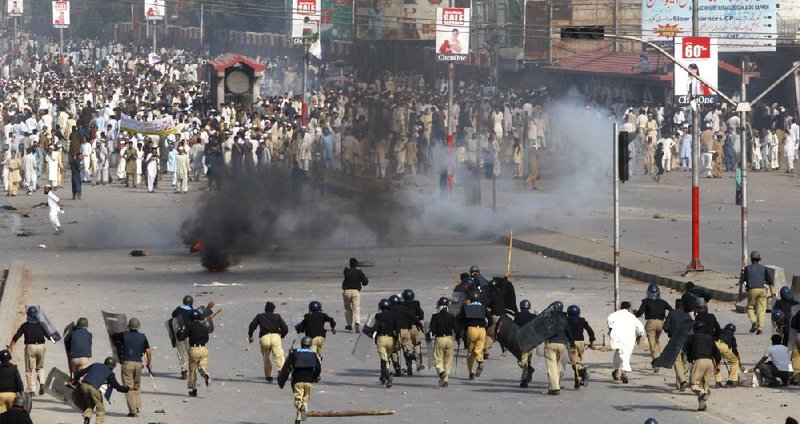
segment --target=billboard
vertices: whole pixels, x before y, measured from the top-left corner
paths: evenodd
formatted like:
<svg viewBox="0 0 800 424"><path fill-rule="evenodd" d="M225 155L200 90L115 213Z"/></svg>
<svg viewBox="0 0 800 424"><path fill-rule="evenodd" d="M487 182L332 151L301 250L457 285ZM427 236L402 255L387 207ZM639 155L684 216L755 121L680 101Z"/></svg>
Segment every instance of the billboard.
<svg viewBox="0 0 800 424"><path fill-rule="evenodd" d="M319 32L319 26L321 23L321 5L320 0L292 0L292 23L291 36L293 44L302 44L304 38L310 38Z"/></svg>
<svg viewBox="0 0 800 424"><path fill-rule="evenodd" d="M165 0L144 0L144 12L146 20L164 20L166 15Z"/></svg>
<svg viewBox="0 0 800 424"><path fill-rule="evenodd" d="M12 17L18 17L23 15L24 9L24 4L23 0L7 0L7 16Z"/></svg>
<svg viewBox="0 0 800 424"><path fill-rule="evenodd" d="M437 60L442 61L456 61L465 62L469 60L469 44L470 12L470 8L437 8L436 15L436 48Z"/></svg>
<svg viewBox="0 0 800 424"><path fill-rule="evenodd" d="M691 104L695 106L717 103L717 95L693 76L697 75L714 87L718 87L718 45L716 39L704 37L676 37L674 46L677 62L688 68L693 73L689 73L675 65L674 74L674 103L681 105Z"/></svg>
<svg viewBox="0 0 800 424"><path fill-rule="evenodd" d="M699 0L699 30L702 35L718 39L720 52L769 51L775 51L777 35L777 0L758 0L754 1L734 0ZM642 35L647 41L671 44L673 37L691 36L692 32L692 0L642 0Z"/></svg>
<svg viewBox="0 0 800 424"><path fill-rule="evenodd" d="M68 28L70 24L70 1L52 1L52 20L54 28Z"/></svg>
<svg viewBox="0 0 800 424"><path fill-rule="evenodd" d="M437 8L450 6L450 2L446 0L408 0L404 1L398 0L356 0L356 38L363 40L428 40L432 41L436 39L435 22Z"/></svg>
<svg viewBox="0 0 800 424"><path fill-rule="evenodd" d="M330 40L351 41L354 35L353 14L353 0L322 0L321 3L321 35L323 39Z"/></svg>

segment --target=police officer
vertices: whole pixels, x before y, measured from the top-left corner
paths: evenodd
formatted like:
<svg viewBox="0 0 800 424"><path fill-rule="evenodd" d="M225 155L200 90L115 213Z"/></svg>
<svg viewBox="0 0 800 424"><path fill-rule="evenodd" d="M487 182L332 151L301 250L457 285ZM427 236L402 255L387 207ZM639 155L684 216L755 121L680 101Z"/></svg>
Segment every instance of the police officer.
<svg viewBox="0 0 800 424"><path fill-rule="evenodd" d="M650 284L647 289L646 298L642 300L640 307L634 314L637 318L645 315L645 329L651 354L651 358L655 359L661 355L661 347L659 339L663 330L663 326L666 315L666 311L671 311L672 307L667 302L660 298L660 290L657 284ZM654 367L652 371L659 372L658 368Z"/></svg>
<svg viewBox="0 0 800 424"><path fill-rule="evenodd" d="M148 372L152 374L152 352L148 341L145 335L139 332L141 324L137 318L131 318L128 323L128 331L112 335L112 340L118 348L119 356L122 363L121 376L124 385L130 388L126 395L127 406L129 410L128 417L136 417L141 407L141 377L143 366L143 356L148 360L146 365Z"/></svg>
<svg viewBox="0 0 800 424"><path fill-rule="evenodd" d="M172 318L180 317L180 325L186 325L191 322L191 317L193 310L193 297L189 295L183 296L182 304L177 307L172 313ZM184 339L185 340L176 340L176 345L175 349L181 372L181 379L186 379L188 371L188 351L189 349L188 340Z"/></svg>
<svg viewBox="0 0 800 424"><path fill-rule="evenodd" d="M178 340L189 340L189 349L188 353L189 367L188 382L189 396L196 398L197 394L196 384L198 371L203 378L207 387L210 385L210 377L208 371L208 361L209 355L206 345L209 340L209 332L206 326L202 322L202 313L198 310L193 310L190 323L179 328L176 335Z"/></svg>
<svg viewBox="0 0 800 424"><path fill-rule="evenodd" d="M402 294L402 300L400 303L414 316L419 323L424 323L424 312L422 309L419 301L415 300L415 292L411 289L405 289ZM422 362L421 343L420 334L424 333L424 328L413 325L409 331L410 331L411 340L414 347L414 353L417 363L417 371L421 371L425 368Z"/></svg>
<svg viewBox="0 0 800 424"><path fill-rule="evenodd" d="M359 263L356 258L350 258L348 267L343 269L344 278L342 283L343 297L346 321L345 329L349 331L353 330L353 325L355 325L355 331L357 334L360 330L360 292L364 286L368 285L369 280L361 269L358 268Z"/></svg>
<svg viewBox="0 0 800 424"><path fill-rule="evenodd" d="M792 290L789 287L785 286L780 289L779 294L780 298L775 303L772 308L773 312L777 310L782 311L785 320L784 324L788 331L790 318L793 316L793 309L798 303L793 294ZM776 322L773 319L773 328L777 330Z"/></svg>
<svg viewBox="0 0 800 424"><path fill-rule="evenodd" d="M772 292L773 282L772 277L767 271L766 267L760 264L761 256L758 251L752 251L750 255L751 263L743 269L740 277L739 284L743 284L747 291L747 310L748 316L752 324L750 333L762 334L764 325L767 299Z"/></svg>
<svg viewBox="0 0 800 424"><path fill-rule="evenodd" d="M560 390L561 368L560 368L562 357L567 356L567 345L571 351L576 346L569 325L564 330L560 331L545 341L544 353L548 376L549 384L548 395L560 395ZM553 302L554 308L554 314L560 314L565 315L563 311L563 303L559 301Z"/></svg>
<svg viewBox="0 0 800 424"><path fill-rule="evenodd" d="M80 370L89 366L92 355L92 335L88 330L88 318L82 317L77 320L75 327L65 336L64 341L65 347L69 360L69 370L72 377Z"/></svg>
<svg viewBox="0 0 800 424"><path fill-rule="evenodd" d="M295 424L305 421L313 385L320 380L321 368L321 363L318 355L311 349L312 343L311 337L306 336L301 339L301 349L296 349L291 351L285 363L282 367L279 373L278 380L279 387L283 388L290 373L291 374L292 384L296 414Z"/></svg>
<svg viewBox="0 0 800 424"><path fill-rule="evenodd" d="M105 407L100 387L106 384L112 388L122 393L128 393L129 387L119 384L113 371L117 364L116 360L112 357L107 357L103 363L95 363L77 372L77 377L82 379L80 386L78 388L86 403L86 408L83 412L84 424L89 424L93 409L96 409L96 424L105 424Z"/></svg>
<svg viewBox="0 0 800 424"><path fill-rule="evenodd" d="M432 315L429 326L429 330L426 336L428 340L433 340L433 357L437 373L439 377L438 383L440 387L447 387L454 353L454 337L457 333L455 316L448 311L450 301L445 297L441 297L437 302L437 313Z"/></svg>
<svg viewBox="0 0 800 424"><path fill-rule="evenodd" d="M584 318L580 316L581 312L580 308L576 305L570 305L567 309L567 322L570 332L574 339L575 346L573 356L575 369L578 373L580 378L576 385L576 390L581 385L585 385L589 377L588 373L582 362L583 357L586 347L584 336L584 332L589 336L589 348L594 349L595 335L593 329Z"/></svg>
<svg viewBox="0 0 800 424"><path fill-rule="evenodd" d="M392 375L389 370L389 364L395 345L395 341L399 335L400 329L397 324L395 316L391 311L391 307L388 299L382 299L379 303L379 313L375 315L374 322L374 328L369 336L375 339L377 351L381 362L381 370L380 381L387 388L392 387ZM395 369L400 370L398 365Z"/></svg>
<svg viewBox="0 0 800 424"><path fill-rule="evenodd" d="M724 387L736 387L738 382L738 374L741 368L741 360L735 335L736 327L733 323L729 323L720 331L718 340L716 340L716 345L720 353L722 359L725 359L729 364L729 375ZM718 367L715 373L716 385L717 388L722 388L720 367Z"/></svg>
<svg viewBox="0 0 800 424"><path fill-rule="evenodd" d="M711 381L713 380L715 372L719 372L719 364L721 360L721 356L712 336L706 328L706 324L702 321L695 321L694 326L694 334L690 335L684 346L686 352L687 360L692 363L691 380L691 389L698 397L698 411L705 411L707 408L706 402L708 398Z"/></svg>
<svg viewBox="0 0 800 424"><path fill-rule="evenodd" d="M489 281L481 274L480 268L476 265L472 265L469 269L469 273L470 277L474 280L475 284L480 286L484 289L488 289L489 285Z"/></svg>
<svg viewBox="0 0 800 424"><path fill-rule="evenodd" d="M701 299L697 299L697 303L695 309L695 321L705 322L705 325L700 330L710 335L716 340L718 338L721 328L717 320L715 315L708 312L707 304Z"/></svg>
<svg viewBox="0 0 800 424"><path fill-rule="evenodd" d="M389 300L391 311L394 315L399 331L393 354L393 360L395 371L395 376L401 376L402 374L399 358L399 353L402 350L405 359L407 375L413 376L413 365L412 363L415 358L414 345L411 335L411 329L415 326L422 329L422 325L416 318L415 314L403 305L398 295L392 295Z"/></svg>
<svg viewBox="0 0 800 424"><path fill-rule="evenodd" d="M681 324L693 320L689 313L685 312L685 306L682 299L675 299L675 308L669 313L664 322L663 329L670 339L675 336L675 333ZM687 365L684 356L685 349L681 349L676 357L673 367L676 375L676 388L681 392L685 391L686 381L686 373Z"/></svg>
<svg viewBox="0 0 800 424"><path fill-rule="evenodd" d="M21 395L17 395L13 400L11 407L4 412L0 413L0 423L7 424L33 424L29 414L26 410L26 399Z"/></svg>
<svg viewBox="0 0 800 424"><path fill-rule="evenodd" d="M0 413L12 408L17 393L22 393L24 389L20 375L16 365L11 362L12 357L9 350L2 350L0 353Z"/></svg>
<svg viewBox="0 0 800 424"><path fill-rule="evenodd" d="M466 304L462 306L457 318L461 328L466 330L465 338L468 352L467 360L467 364L469 372L469 379L473 380L481 375L483 371L484 358L483 353L486 340L486 328L491 321L490 311L479 300L479 294L476 290L469 293Z"/></svg>
<svg viewBox="0 0 800 424"><path fill-rule="evenodd" d="M256 328L259 328L259 336L260 348L262 356L265 379L268 383L272 383L272 364L269 359L270 353L275 361L276 368L280 371L284 365L284 353L281 340L288 334L288 326L279 314L274 313L275 309L275 303L267 301L265 305L265 312L257 315L251 322L248 328L248 339L249 343L253 343L253 334Z"/></svg>
<svg viewBox="0 0 800 424"><path fill-rule="evenodd" d="M533 350L526 351L528 352L523 352L518 362L519 367L523 369L520 384L520 388L527 388L532 379L532 375L535 370L530 364ZM519 303L519 313L515 314L514 322L518 327L522 327L532 321L536 316L536 314L531 312L531 304L529 300L525 299Z"/></svg>
<svg viewBox="0 0 800 424"><path fill-rule="evenodd" d="M46 336L46 332L44 327L37 317L39 312L37 307L31 306L26 309L26 322L21 325L13 337L11 342L7 347L9 351L13 351L14 346L20 337L24 337L26 365L27 392L33 394L36 390L38 377L38 386L40 395L44 394L45 386L44 360L46 349L45 340Z"/></svg>
<svg viewBox="0 0 800 424"><path fill-rule="evenodd" d="M305 315L303 320L295 326L297 333L305 333L305 335L312 338L312 344L311 349L315 351L322 360L322 349L325 341L326 333L324 325L326 322L329 324L331 333L336 334L335 326L336 322L328 315L322 311L322 304L317 301L311 301L308 307L309 312Z"/></svg>

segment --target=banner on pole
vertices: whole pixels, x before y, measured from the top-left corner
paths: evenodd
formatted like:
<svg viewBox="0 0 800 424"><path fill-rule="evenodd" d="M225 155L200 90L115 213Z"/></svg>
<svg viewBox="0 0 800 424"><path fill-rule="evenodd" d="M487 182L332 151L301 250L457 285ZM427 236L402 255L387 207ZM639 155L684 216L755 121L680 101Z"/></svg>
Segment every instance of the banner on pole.
<svg viewBox="0 0 800 424"><path fill-rule="evenodd" d="M52 1L52 20L54 28L69 28L70 24L70 1Z"/></svg>
<svg viewBox="0 0 800 424"><path fill-rule="evenodd" d="M778 0L743 1L739 0L699 0L699 33L718 40L720 52L768 51L776 51ZM642 37L648 41L669 45L674 37L688 36L692 34L692 2L688 0L642 0Z"/></svg>
<svg viewBox="0 0 800 424"><path fill-rule="evenodd" d="M442 61L465 62L469 60L469 44L470 12L470 8L437 8L436 13L436 44L437 60Z"/></svg>
<svg viewBox="0 0 800 424"><path fill-rule="evenodd" d="M321 26L320 30L321 34L325 39L347 41L352 41L354 33L353 18L353 0L321 0Z"/></svg>
<svg viewBox="0 0 800 424"><path fill-rule="evenodd" d="M708 87L694 77L699 76L715 88L718 86L718 47L716 39L704 37L676 37L674 44L675 57L678 62L690 70L691 74L675 65L674 74L674 103L682 105L692 104L693 107L699 107L703 105L716 103L718 96Z"/></svg>
<svg viewBox="0 0 800 424"><path fill-rule="evenodd" d="M24 0L7 0L7 17L19 17L23 15L24 9Z"/></svg>
<svg viewBox="0 0 800 424"><path fill-rule="evenodd" d="M293 44L303 44L305 40L318 37L319 27L321 20L321 4L320 0L293 0L291 37Z"/></svg>
<svg viewBox="0 0 800 424"><path fill-rule="evenodd" d="M177 132L173 119L169 117L162 118L150 121L139 121L127 115L123 114L120 121L120 131L126 131L130 133L139 133L147 135L156 135L160 136L174 134Z"/></svg>
<svg viewBox="0 0 800 424"><path fill-rule="evenodd" d="M149 21L152 20L156 21L159 20L164 20L166 15L166 11L165 0L145 0L144 7L145 19Z"/></svg>

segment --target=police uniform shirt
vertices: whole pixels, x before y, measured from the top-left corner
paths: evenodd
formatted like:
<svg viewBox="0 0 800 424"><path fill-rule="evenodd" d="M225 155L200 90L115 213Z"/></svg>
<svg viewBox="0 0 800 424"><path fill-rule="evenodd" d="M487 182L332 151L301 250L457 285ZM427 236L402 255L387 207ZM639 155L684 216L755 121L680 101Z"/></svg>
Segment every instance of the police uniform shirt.
<svg viewBox="0 0 800 424"><path fill-rule="evenodd" d="M248 330L248 336L251 337L258 326L259 330L259 338L267 334L279 334L283 339L288 333L288 326L279 314L273 313L266 313L266 312L257 315L250 324Z"/></svg>
<svg viewBox="0 0 800 424"><path fill-rule="evenodd" d="M192 308L185 305L180 305L173 311L171 317L175 318L180 316L183 320L183 324L188 325L191 321L191 317L193 310Z"/></svg>
<svg viewBox="0 0 800 424"><path fill-rule="evenodd" d="M408 309L415 318L419 321L424 321L424 312L421 307L420 302L416 300L410 301L404 301L400 303Z"/></svg>
<svg viewBox="0 0 800 424"><path fill-rule="evenodd" d="M12 408L0 414L0 423L7 424L34 424L30 417L29 413L23 410L15 408Z"/></svg>
<svg viewBox="0 0 800 424"><path fill-rule="evenodd" d="M179 331L177 335L178 340L184 340L188 338L190 346L204 346L208 343L209 337L208 331L204 325L199 321L193 321L184 327L183 331Z"/></svg>
<svg viewBox="0 0 800 424"><path fill-rule="evenodd" d="M429 332L435 337L442 337L453 336L456 330L456 322L455 317L443 308L441 311L432 315L431 318Z"/></svg>
<svg viewBox="0 0 800 424"><path fill-rule="evenodd" d="M292 381L295 383L300 382L313 383L320 376L321 370L321 364L318 356L313 350L302 348L291 351L287 360L292 368Z"/></svg>
<svg viewBox="0 0 800 424"><path fill-rule="evenodd" d="M568 324L563 331L559 331L552 337L546 340L549 343L559 343L567 345L571 347L575 347L575 339L573 336L571 329ZM562 312L555 312L555 314L562 314L567 315Z"/></svg>
<svg viewBox="0 0 800 424"><path fill-rule="evenodd" d="M480 302L471 302L471 303L463 305L459 313L458 318L464 327L486 327L491 319L490 311Z"/></svg>
<svg viewBox="0 0 800 424"><path fill-rule="evenodd" d="M662 299L646 299L648 298L642 300L640 307L634 314L637 317L644 315L646 320L656 319L657 320L664 320L666 316L666 311L670 311L673 309L667 302Z"/></svg>
<svg viewBox="0 0 800 424"><path fill-rule="evenodd" d="M397 325L400 329L410 329L416 320L412 312L407 308L403 305L399 303L394 303L396 304L390 306L390 310L395 317Z"/></svg>
<svg viewBox="0 0 800 424"><path fill-rule="evenodd" d="M687 358L691 363L698 359L706 358L713 359L716 364L721 363L721 355L715 343L713 338L710 334L700 333L695 333L689 337L684 347Z"/></svg>
<svg viewBox="0 0 800 424"><path fill-rule="evenodd" d="M740 284L745 283L748 290L764 288L766 284L772 286L773 282L771 277L767 270L767 268L759 263L753 263L745 267L740 277Z"/></svg>
<svg viewBox="0 0 800 424"><path fill-rule="evenodd" d="M588 334L590 343L592 343L596 340L595 335L593 330L586 320L582 317L568 316L567 321L568 327L575 341L584 341L584 331Z"/></svg>
<svg viewBox="0 0 800 424"><path fill-rule="evenodd" d="M722 329L719 334L719 340L725 343L738 358L739 354L736 338L734 334L730 330Z"/></svg>
<svg viewBox="0 0 800 424"><path fill-rule="evenodd" d="M20 393L24 391L23 383L19 372L17 366L9 362L4 363L0 363L0 393L9 393L13 392Z"/></svg>
<svg viewBox="0 0 800 424"><path fill-rule="evenodd" d="M330 324L331 329L335 328L336 323L333 318L332 318L325 313L320 311L321 312L310 312L305 315L303 321L297 325L296 330L303 333L309 337L326 337L326 331L324 325L326 322Z"/></svg>
<svg viewBox="0 0 800 424"><path fill-rule="evenodd" d="M119 384L112 369L101 363L94 363L88 367L78 371L75 377L79 379L83 377L82 382L90 385L96 389L99 389L102 385L106 384L123 393L130 391L127 387Z"/></svg>
<svg viewBox="0 0 800 424"><path fill-rule="evenodd" d="M88 330L81 328L75 328L66 335L64 342L69 358L90 358L92 355L92 335Z"/></svg>
<svg viewBox="0 0 800 424"><path fill-rule="evenodd" d="M342 289L345 290L352 289L361 291L363 285L368 285L368 279L361 269L354 267L352 268L344 268L343 275L344 273L344 279L342 285Z"/></svg>
<svg viewBox="0 0 800 424"><path fill-rule="evenodd" d="M388 336L393 337L399 333L400 328L397 323L395 316L391 311L384 310L375 315L375 324L374 329L377 336Z"/></svg>
<svg viewBox="0 0 800 424"><path fill-rule="evenodd" d="M519 327L521 327L527 324L533 320L537 315L532 313L528 310L522 310L517 313L514 319L514 323Z"/></svg>
<svg viewBox="0 0 800 424"><path fill-rule="evenodd" d="M129 331L113 334L112 338L117 345L121 347L120 354L120 360L125 361L142 362L142 358L145 351L151 347L145 335L135 330L129 330Z"/></svg>
<svg viewBox="0 0 800 424"><path fill-rule="evenodd" d="M44 328L42 324L38 322L34 323L26 322L21 325L12 339L15 344L24 334L24 344L41 344L45 343L45 339L46 337Z"/></svg>

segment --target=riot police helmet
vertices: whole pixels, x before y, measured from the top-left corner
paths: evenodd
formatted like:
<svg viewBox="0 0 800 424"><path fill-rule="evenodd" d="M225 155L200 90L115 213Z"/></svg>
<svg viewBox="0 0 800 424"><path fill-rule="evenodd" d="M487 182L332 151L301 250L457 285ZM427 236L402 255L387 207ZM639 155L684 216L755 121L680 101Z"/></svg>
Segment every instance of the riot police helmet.
<svg viewBox="0 0 800 424"><path fill-rule="evenodd" d="M300 343L301 347L306 348L308 348L312 346L312 338L308 336L305 336L301 339Z"/></svg>
<svg viewBox="0 0 800 424"><path fill-rule="evenodd" d="M81 317L77 320L76 325L77 328L87 329L89 325L88 319L85 317Z"/></svg>
<svg viewBox="0 0 800 424"><path fill-rule="evenodd" d="M31 306L27 308L26 312L27 316L31 318L35 318L38 314L39 312L38 308L34 306Z"/></svg>
<svg viewBox="0 0 800 424"><path fill-rule="evenodd" d="M117 361L112 357L106 357L104 361L104 365L105 365L112 369L116 367L117 363Z"/></svg>
<svg viewBox="0 0 800 424"><path fill-rule="evenodd" d="M469 272L471 274L480 274L480 268L476 265L472 265L471 267L470 265Z"/></svg>
<svg viewBox="0 0 800 424"><path fill-rule="evenodd" d="M448 307L450 304L450 300L446 297L442 297L438 299L437 303L437 307Z"/></svg>
<svg viewBox="0 0 800 424"><path fill-rule="evenodd" d="M657 284L653 283L648 286L647 291L647 298L652 300L659 299L660 297L660 290Z"/></svg>
<svg viewBox="0 0 800 424"><path fill-rule="evenodd" d="M519 303L519 306L520 310L530 310L531 308L531 304L529 300L525 299Z"/></svg>
<svg viewBox="0 0 800 424"><path fill-rule="evenodd" d="M411 289L405 289L402 293L402 297L404 301L413 301L415 298L415 294L413 290Z"/></svg>
<svg viewBox="0 0 800 424"><path fill-rule="evenodd" d="M131 318L128 323L128 329L131 330L139 330L141 325L140 326L140 321L136 318Z"/></svg>
<svg viewBox="0 0 800 424"><path fill-rule="evenodd" d="M388 299L381 299L379 302L379 309L383 311L384 310L389 310L389 309L391 305Z"/></svg>
<svg viewBox="0 0 800 424"><path fill-rule="evenodd" d="M581 312L579 307L576 305L571 305L567 308L567 312L568 316L579 317Z"/></svg>
<svg viewBox="0 0 800 424"><path fill-rule="evenodd" d="M183 305L185 305L191 307L193 306L193 298L191 295L187 295L185 296L184 296L182 301Z"/></svg>
<svg viewBox="0 0 800 424"><path fill-rule="evenodd" d="M322 310L322 306L320 302L318 301L311 301L308 306L309 312L318 312Z"/></svg>
<svg viewBox="0 0 800 424"><path fill-rule="evenodd" d="M393 305L399 303L401 300L400 296L396 295L392 295L391 297L390 295L389 301L390 305Z"/></svg>
<svg viewBox="0 0 800 424"><path fill-rule="evenodd" d="M9 362L12 358L10 351L6 349L0 351L0 362L4 363Z"/></svg>
<svg viewBox="0 0 800 424"><path fill-rule="evenodd" d="M201 320L202 318L202 312L199 310L193 310L191 314L191 319L194 320Z"/></svg>
<svg viewBox="0 0 800 424"><path fill-rule="evenodd" d="M736 331L736 327L733 323L729 323L725 325L724 329L730 332L731 333L735 333Z"/></svg>
<svg viewBox="0 0 800 424"><path fill-rule="evenodd" d="M559 312L563 312L563 303L560 301L556 301L552 304L553 306L555 311Z"/></svg>

